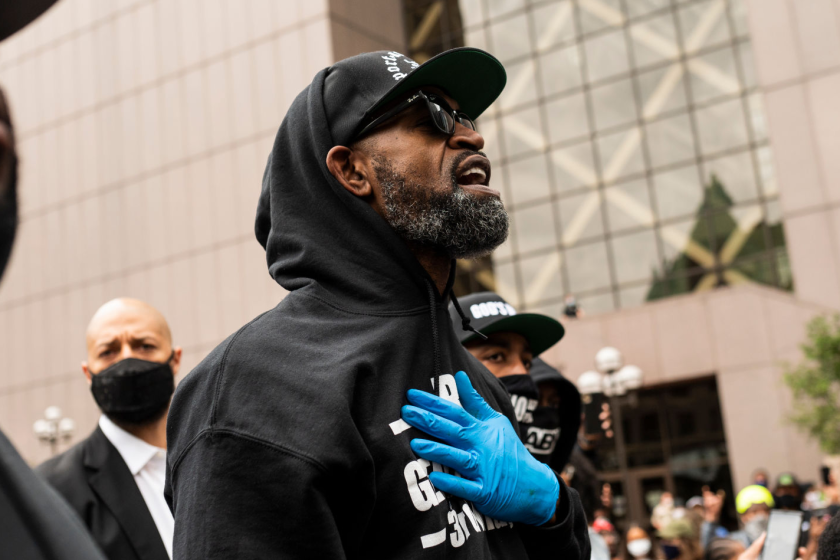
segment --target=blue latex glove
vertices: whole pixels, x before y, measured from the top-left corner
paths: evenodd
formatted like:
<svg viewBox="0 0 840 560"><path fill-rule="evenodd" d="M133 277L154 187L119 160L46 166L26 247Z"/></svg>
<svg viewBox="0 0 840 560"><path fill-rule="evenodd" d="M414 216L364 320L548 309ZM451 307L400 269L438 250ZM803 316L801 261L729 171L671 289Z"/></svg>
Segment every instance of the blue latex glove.
<svg viewBox="0 0 840 560"><path fill-rule="evenodd" d="M521 442L514 428L506 417L492 409L473 388L467 375L462 371L455 375L456 384L463 407L434 395L414 389L408 391L408 400L415 406L407 405L402 408L402 417L409 424L443 441L439 443L422 439L411 440L411 447L418 456L454 469L465 478L441 472L430 472L429 478L437 489L472 502L480 512L495 519L541 525L549 521L554 514L560 489L557 477L549 467L533 458Z"/></svg>

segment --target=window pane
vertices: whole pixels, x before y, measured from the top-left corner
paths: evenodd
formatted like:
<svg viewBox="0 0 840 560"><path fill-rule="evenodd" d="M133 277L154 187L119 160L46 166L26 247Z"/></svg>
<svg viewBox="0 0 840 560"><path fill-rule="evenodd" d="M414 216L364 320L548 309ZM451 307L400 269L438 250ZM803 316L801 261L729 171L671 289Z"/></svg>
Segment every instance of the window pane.
<svg viewBox="0 0 840 560"><path fill-rule="evenodd" d="M604 294L584 296L577 299L578 307L581 310L587 315L594 315L611 312L615 309L612 293L609 292Z"/></svg>
<svg viewBox="0 0 840 560"><path fill-rule="evenodd" d="M648 294L650 290L650 285L646 284L640 286L625 288L620 290L619 293L620 304L621 308L629 308L638 306L644 303L647 299Z"/></svg>
<svg viewBox="0 0 840 560"><path fill-rule="evenodd" d="M575 33L575 19L573 15L573 6L571 0L558 1L532 10L533 22L536 35L536 50L545 50L553 45L574 39Z"/></svg>
<svg viewBox="0 0 840 560"><path fill-rule="evenodd" d="M535 76L535 62L530 58L522 62L512 65L506 67L508 79L507 87L502 92L499 99L499 103L502 109L510 109L535 100L536 99Z"/></svg>
<svg viewBox="0 0 840 560"><path fill-rule="evenodd" d="M613 232L645 226L649 227L653 226L653 214L651 210L647 180L639 179L630 182L606 188L605 193L609 229Z"/></svg>
<svg viewBox="0 0 840 560"><path fill-rule="evenodd" d="M580 240L603 234L603 223L601 211L601 200L600 195L596 190L582 194L570 196L562 199L557 202L562 230L562 241L564 245L569 246L576 244Z"/></svg>
<svg viewBox="0 0 840 560"><path fill-rule="evenodd" d="M490 18L494 18L521 8L524 6L524 0L487 0L488 15Z"/></svg>
<svg viewBox="0 0 840 560"><path fill-rule="evenodd" d="M737 46L741 62L741 66L743 74L744 87L747 89L751 89L758 86L757 78L755 72L755 68L752 48L750 42L744 42Z"/></svg>
<svg viewBox="0 0 840 560"><path fill-rule="evenodd" d="M609 286L609 268L605 242L601 241L566 250L566 267L572 293L579 293Z"/></svg>
<svg viewBox="0 0 840 560"><path fill-rule="evenodd" d="M593 104L593 110L597 131L616 126L630 124L637 119L634 94L631 79L626 79L618 82L591 89L591 96Z"/></svg>
<svg viewBox="0 0 840 560"><path fill-rule="evenodd" d="M492 52L502 62L528 54L531 49L529 42L530 35L526 15L527 14L523 13L517 16L499 21L490 26L490 35L493 49Z"/></svg>
<svg viewBox="0 0 840 560"><path fill-rule="evenodd" d="M540 115L537 107L532 107L501 118L500 122L504 132L504 141L507 157L512 157L516 155L531 151L542 151L545 147L545 141L540 123Z"/></svg>
<svg viewBox="0 0 840 560"><path fill-rule="evenodd" d="M678 66L676 71L672 65L664 68L653 70L639 74L636 79L639 85L644 119L653 119L662 113L682 108L686 106L685 88L683 83L684 77Z"/></svg>
<svg viewBox="0 0 840 560"><path fill-rule="evenodd" d="M548 121L550 138L552 143L561 142L588 135L589 130L584 94L582 92L569 95L546 104L546 113Z"/></svg>
<svg viewBox="0 0 840 560"><path fill-rule="evenodd" d="M759 170L762 188L764 196L769 197L778 195L778 186L776 178L773 157L769 147L764 147L757 150L756 154L759 164Z"/></svg>
<svg viewBox="0 0 840 560"><path fill-rule="evenodd" d="M747 137L744 114L741 99L736 99L698 110L696 119L701 147L704 154L711 154L745 145L747 141Z"/></svg>
<svg viewBox="0 0 840 560"><path fill-rule="evenodd" d="M535 199L549 197L550 189L545 158L544 154L539 155L511 163L507 166L509 190L513 204L518 205Z"/></svg>
<svg viewBox="0 0 840 560"><path fill-rule="evenodd" d="M657 167L695 158L694 145L689 117L685 115L677 116L650 123L646 126L648 144L652 165Z"/></svg>
<svg viewBox="0 0 840 560"><path fill-rule="evenodd" d="M755 200L758 196L758 191L753 170L753 163L749 152L707 161L705 166L707 182L715 175L727 193L736 204L741 202Z"/></svg>
<svg viewBox="0 0 840 560"><path fill-rule="evenodd" d="M641 16L668 7L669 3L668 0L631 0L627 5L628 14L631 18Z"/></svg>
<svg viewBox="0 0 840 560"><path fill-rule="evenodd" d="M556 251L551 253L520 260L519 264L521 277L523 281L523 291L526 304L530 304L549 299L561 297L565 291L560 270L560 256Z"/></svg>
<svg viewBox="0 0 840 560"><path fill-rule="evenodd" d="M521 304L516 287L515 270L514 263L510 262L509 263L499 264L494 263L493 267L497 293L512 306L517 307Z"/></svg>
<svg viewBox="0 0 840 560"><path fill-rule="evenodd" d="M679 9L679 15L682 31L685 53L691 54L701 49L724 43L730 39L725 7L724 3L717 0L708 0L703 2L692 4ZM710 28L703 29L707 24L706 18L711 18L712 24Z"/></svg>
<svg viewBox="0 0 840 560"><path fill-rule="evenodd" d="M619 30L589 39L584 43L587 60L587 67L590 81L595 81L628 72L629 66L626 49L626 44L623 31Z"/></svg>
<svg viewBox="0 0 840 560"><path fill-rule="evenodd" d="M580 2L579 4L581 27L581 33L586 34L601 30L610 27L620 26L623 18L620 0L601 0L596 3Z"/></svg>
<svg viewBox="0 0 840 560"><path fill-rule="evenodd" d="M637 127L630 130L601 136L598 140L602 169L602 175L605 182L611 182L626 176L643 171L644 167L640 146L641 134Z"/></svg>
<svg viewBox="0 0 840 560"><path fill-rule="evenodd" d="M638 233L619 237L612 238L612 253L618 284L642 280L649 278L654 270L658 270L661 264L656 246L656 239L653 231L649 230Z"/></svg>
<svg viewBox="0 0 840 560"><path fill-rule="evenodd" d="M694 103L702 103L723 96L730 96L739 92L740 88L737 74L734 53L730 47L688 60L687 64L690 71L690 77Z"/></svg>
<svg viewBox="0 0 840 560"><path fill-rule="evenodd" d="M554 221L551 204L539 204L530 207L515 210L517 234L517 242L519 251L523 253L555 245L556 241Z"/></svg>
<svg viewBox="0 0 840 560"><path fill-rule="evenodd" d="M756 93L747 97L749 114L748 119L752 128L753 140L759 142L767 139L768 136L766 120L766 116L763 100L763 93Z"/></svg>
<svg viewBox="0 0 840 560"><path fill-rule="evenodd" d="M653 64L657 64L667 61L678 61L679 53L675 24L672 14L669 12L661 16L631 25L630 30L636 66L641 68Z"/></svg>
<svg viewBox="0 0 840 560"><path fill-rule="evenodd" d="M567 91L581 86L582 82L580 64L579 45L574 45L569 47L547 53L540 57L540 65L544 92L546 96Z"/></svg>
<svg viewBox="0 0 840 560"><path fill-rule="evenodd" d="M595 185L597 179L594 169L592 142L587 142L555 150L551 153L551 160L554 165L554 175L557 187L560 192Z"/></svg>
<svg viewBox="0 0 840 560"><path fill-rule="evenodd" d="M653 180L659 216L660 220L667 220L678 217L692 215L696 213L702 203L703 191L700 183L698 170L695 165L655 174Z"/></svg>
<svg viewBox="0 0 840 560"><path fill-rule="evenodd" d="M745 0L729 0L730 11L733 23L734 23L734 34L739 37L749 35L749 29L747 15L747 10Z"/></svg>
<svg viewBox="0 0 840 560"><path fill-rule="evenodd" d="M486 17L484 13L482 0L459 0L458 2L462 21L465 28L483 23Z"/></svg>

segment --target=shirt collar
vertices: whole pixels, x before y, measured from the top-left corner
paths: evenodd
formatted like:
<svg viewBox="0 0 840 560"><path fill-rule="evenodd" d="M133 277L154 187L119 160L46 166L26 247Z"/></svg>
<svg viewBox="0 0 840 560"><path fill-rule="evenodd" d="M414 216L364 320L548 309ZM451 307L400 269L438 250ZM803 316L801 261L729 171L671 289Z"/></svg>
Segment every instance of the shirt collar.
<svg viewBox="0 0 840 560"><path fill-rule="evenodd" d="M99 420L99 427L107 438L114 446L120 454L128 467L132 475L136 475L145 467L147 463L159 453L165 454L165 450L161 448L154 446L131 434L118 426L106 416L102 415Z"/></svg>

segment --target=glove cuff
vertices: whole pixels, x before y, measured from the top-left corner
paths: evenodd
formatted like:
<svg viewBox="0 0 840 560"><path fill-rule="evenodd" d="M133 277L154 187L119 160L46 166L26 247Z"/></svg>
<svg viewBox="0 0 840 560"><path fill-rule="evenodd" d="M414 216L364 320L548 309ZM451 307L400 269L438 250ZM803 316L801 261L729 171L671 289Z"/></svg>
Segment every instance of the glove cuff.
<svg viewBox="0 0 840 560"><path fill-rule="evenodd" d="M553 470L545 464L539 463L546 473L546 482L545 487L541 489L540 496L540 507L537 509L540 513L534 525L541 526L549 522L555 513L560 496L560 484Z"/></svg>

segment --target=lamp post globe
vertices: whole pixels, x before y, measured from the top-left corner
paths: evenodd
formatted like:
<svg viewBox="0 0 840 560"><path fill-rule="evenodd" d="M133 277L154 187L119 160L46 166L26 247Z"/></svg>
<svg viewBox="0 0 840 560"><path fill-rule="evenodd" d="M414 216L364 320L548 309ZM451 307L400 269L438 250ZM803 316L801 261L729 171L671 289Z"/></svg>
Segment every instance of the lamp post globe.
<svg viewBox="0 0 840 560"><path fill-rule="evenodd" d="M596 367L601 373L610 374L620 369L623 365L623 357L620 351L613 347L604 347L596 353L595 360Z"/></svg>
<svg viewBox="0 0 840 560"><path fill-rule="evenodd" d="M603 377L599 372L590 370L580 375L577 381L577 385L579 392L583 395L589 395L603 392Z"/></svg>

